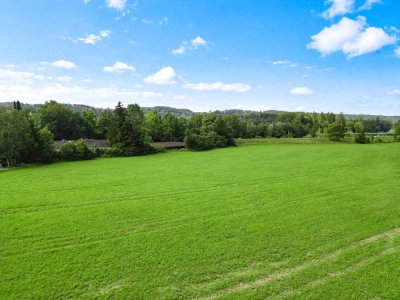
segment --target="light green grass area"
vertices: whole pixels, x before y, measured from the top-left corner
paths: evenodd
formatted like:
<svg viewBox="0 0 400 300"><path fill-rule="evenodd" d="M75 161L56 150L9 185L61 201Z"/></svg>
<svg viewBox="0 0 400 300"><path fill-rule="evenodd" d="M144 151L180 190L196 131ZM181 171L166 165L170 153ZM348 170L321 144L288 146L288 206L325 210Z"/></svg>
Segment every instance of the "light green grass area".
<svg viewBox="0 0 400 300"><path fill-rule="evenodd" d="M299 138L287 138L283 137L281 138L256 138L244 139L240 138L236 140L237 145L253 145L276 144L340 144L348 144L355 143L353 137L347 137L339 142L332 141L327 138L323 137L313 138L309 137Z"/></svg>
<svg viewBox="0 0 400 300"><path fill-rule="evenodd" d="M350 136L346 136L344 139L339 142L329 140L327 137L319 137L313 138L309 137L299 138L258 138L244 139L240 138L236 140L237 145L250 145L273 144L355 144L354 137ZM373 137L372 143L391 143L395 141L393 136L386 136L381 135Z"/></svg>
<svg viewBox="0 0 400 300"><path fill-rule="evenodd" d="M295 299L400 299L400 143L364 145L344 144L309 145L248 145L204 152L175 152L141 157L108 159L27 167L0 172L0 299L59 299L72 298L153 299L157 298L244 299L288 298Z"/></svg>

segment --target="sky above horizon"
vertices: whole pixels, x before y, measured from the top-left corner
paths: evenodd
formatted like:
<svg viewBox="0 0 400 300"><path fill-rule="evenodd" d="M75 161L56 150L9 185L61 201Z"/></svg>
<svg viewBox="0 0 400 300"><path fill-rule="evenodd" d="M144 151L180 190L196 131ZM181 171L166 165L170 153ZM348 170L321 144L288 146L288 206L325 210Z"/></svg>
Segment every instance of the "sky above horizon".
<svg viewBox="0 0 400 300"><path fill-rule="evenodd" d="M271 0L267 1L251 0L191 0L69 0L5 0L1 2L0 19L0 102L18 100L29 103L42 103L52 99L63 103L84 104L99 107L114 107L119 100L125 104L136 103L142 106L168 106L203 111L230 109L263 110L314 111L395 115L400 115L400 0Z"/></svg>

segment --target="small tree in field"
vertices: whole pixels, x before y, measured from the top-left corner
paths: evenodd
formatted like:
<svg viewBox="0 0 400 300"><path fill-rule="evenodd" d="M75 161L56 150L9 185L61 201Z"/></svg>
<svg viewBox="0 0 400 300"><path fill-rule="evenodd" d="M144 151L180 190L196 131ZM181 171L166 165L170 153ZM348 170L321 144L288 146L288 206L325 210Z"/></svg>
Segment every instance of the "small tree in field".
<svg viewBox="0 0 400 300"><path fill-rule="evenodd" d="M345 127L341 124L337 122L334 122L329 125L327 130L328 136L329 139L333 141L339 141L343 139L345 135Z"/></svg>
<svg viewBox="0 0 400 300"><path fill-rule="evenodd" d="M370 139L367 136L365 132L366 131L363 131L359 133L358 134L355 138L355 142L361 144L366 144L370 143Z"/></svg>
<svg viewBox="0 0 400 300"><path fill-rule="evenodd" d="M129 105L126 109L120 101L113 112L113 117L108 134L108 138L111 146L119 150L122 155L133 155L149 153L151 152L151 148L148 143L145 142L145 120L144 113L137 104Z"/></svg>
<svg viewBox="0 0 400 300"><path fill-rule="evenodd" d="M126 109L119 101L116 107L113 112L113 117L110 128L108 134L108 138L111 146L115 147L120 149L128 147L130 138L129 135L127 121L126 122L127 116Z"/></svg>
<svg viewBox="0 0 400 300"><path fill-rule="evenodd" d="M355 126L356 134L357 134L354 140L355 140L356 143L362 144L366 144L371 142L369 137L367 137L364 126L362 122L356 122L354 128Z"/></svg>

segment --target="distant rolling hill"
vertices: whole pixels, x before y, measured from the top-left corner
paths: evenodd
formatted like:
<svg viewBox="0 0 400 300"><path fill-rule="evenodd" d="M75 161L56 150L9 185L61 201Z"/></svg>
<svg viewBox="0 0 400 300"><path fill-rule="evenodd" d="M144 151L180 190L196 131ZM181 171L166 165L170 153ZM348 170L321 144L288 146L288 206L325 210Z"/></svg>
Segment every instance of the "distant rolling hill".
<svg viewBox="0 0 400 300"><path fill-rule="evenodd" d="M214 112L220 115L233 115L235 114L242 118L247 119L260 114L267 116L274 116L282 114L288 111L278 111L274 110L262 111L241 110L237 109L229 109L221 111L218 110ZM188 109L168 107L169 106L155 106L153 107L142 107L143 111L146 113L151 111L155 111L161 115L165 115L170 113L176 116L189 117L197 113ZM366 119L374 119L378 117L383 120L394 122L400 120L400 116L373 115L365 114L345 114L346 118L351 120ZM81 104L63 104L71 109L76 112L81 112L85 110L90 109L96 112L96 114L100 114L103 109ZM34 111L41 107L44 104L34 104L22 103L22 107ZM11 108L13 107L13 102L1 102L0 106Z"/></svg>

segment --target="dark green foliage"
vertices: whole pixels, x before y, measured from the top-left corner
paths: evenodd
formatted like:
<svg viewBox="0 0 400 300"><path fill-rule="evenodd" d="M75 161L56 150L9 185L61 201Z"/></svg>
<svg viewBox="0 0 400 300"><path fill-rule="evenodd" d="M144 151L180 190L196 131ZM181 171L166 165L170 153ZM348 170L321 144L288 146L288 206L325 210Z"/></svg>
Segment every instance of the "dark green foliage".
<svg viewBox="0 0 400 300"><path fill-rule="evenodd" d="M216 134L212 132L200 134L196 133L195 134L192 130L188 129L185 136L185 140L184 140L186 148L199 151L208 150L212 149L216 147L215 142L215 140Z"/></svg>
<svg viewBox="0 0 400 300"><path fill-rule="evenodd" d="M15 101L5 105L0 105L0 158L7 164L14 165L19 163L48 162L54 160L55 153L53 139L77 140L81 138L108 139L112 149L104 155L109 156L122 156L141 155L155 152L148 142L163 142L184 141L189 149L203 150L234 145L237 138L302 138L306 137L323 138L327 136L334 141L342 141L346 132L358 134L354 141L361 143L374 142L373 136L369 139L365 133L372 131L379 132L388 131L392 125L390 119L382 117L367 119L346 119L343 114L336 115L332 113L302 113L271 111L265 112L256 112L233 110L211 113L195 113L185 110L158 107L154 112L146 108L147 114L136 104L124 108L120 102L115 109L101 110L81 105L67 105L51 101L39 106L33 106ZM393 127L396 139L400 138L399 120ZM383 137L377 137L375 142L388 141ZM96 156L103 156L103 150L96 150Z"/></svg>
<svg viewBox="0 0 400 300"><path fill-rule="evenodd" d="M394 127L395 135L395 139L400 140L400 120L399 120L395 123Z"/></svg>
<svg viewBox="0 0 400 300"><path fill-rule="evenodd" d="M86 135L85 122L79 113L76 113L62 104L57 103L56 101L50 101L38 109L35 113L35 117L40 128L48 127L54 136L56 140L66 139L69 140L77 139L83 137L89 137Z"/></svg>
<svg viewBox="0 0 400 300"><path fill-rule="evenodd" d="M75 112L68 106L63 104L58 103L55 101L50 101L43 105L36 111L33 114L39 129L46 127L51 131L57 141L62 139L71 140L82 138L96 138L100 136L97 121L97 116L95 111L91 109L83 110L81 113Z"/></svg>
<svg viewBox="0 0 400 300"><path fill-rule="evenodd" d="M392 125L392 122L385 120L383 120L379 117L374 118L376 119L371 119L361 120L361 121L363 124L366 132L376 133L381 132L387 132L391 129Z"/></svg>
<svg viewBox="0 0 400 300"><path fill-rule="evenodd" d="M31 149L31 147L34 143L29 118L29 111L13 109L8 111L0 110L0 158L6 159L8 165L14 165L20 162L26 161L27 155Z"/></svg>
<svg viewBox="0 0 400 300"><path fill-rule="evenodd" d="M328 138L333 141L338 141L342 140L345 137L346 129L345 119L343 115L344 114L340 114L333 123L329 124L327 130Z"/></svg>
<svg viewBox="0 0 400 300"><path fill-rule="evenodd" d="M232 133L232 128L228 126L227 122L222 117L215 114L208 114L204 115L196 115L192 117L189 123L188 128L185 133L185 144L188 149L199 150L207 150L215 148L220 148L234 145L235 144Z"/></svg>
<svg viewBox="0 0 400 300"><path fill-rule="evenodd" d="M102 111L97 121L98 135L99 138L103 139L107 139L110 128L113 121L113 112L111 109L107 109Z"/></svg>
<svg viewBox="0 0 400 300"><path fill-rule="evenodd" d="M163 140L164 134L162 126L162 117L156 112L150 111L146 116L146 122L147 132L148 134L154 142L159 142Z"/></svg>
<svg viewBox="0 0 400 300"><path fill-rule="evenodd" d="M54 139L53 135L47 127L43 127L39 132L39 140L38 144L40 161L46 163L50 162L54 160L56 156L56 153L54 143Z"/></svg>
<svg viewBox="0 0 400 300"><path fill-rule="evenodd" d="M397 117L367 116L358 117L352 114L350 119L345 119L345 115L336 115L332 113L302 113L274 111L260 112L236 110L227 110L225 111L216 111L215 114L222 117L231 129L233 138L277 137L292 137L299 138L307 136L315 137L324 136L332 123L337 121L349 132L356 132L356 123L362 123L366 132L388 132L392 125L392 120L397 120ZM74 105L62 104L52 101L41 106L24 104L24 106L35 111L34 115L40 129L47 125L57 139L98 138L107 138L110 130L113 111L97 109L82 105ZM183 141L185 131L188 127L188 120L196 114L188 110L165 107L143 108L142 110L146 113L145 126L145 140L158 142L163 141ZM14 107L19 106L16 101ZM63 117L59 116L61 110ZM207 115L205 112L200 115ZM3 103L7 106L11 104Z"/></svg>
<svg viewBox="0 0 400 300"><path fill-rule="evenodd" d="M130 133L128 131L127 117L126 110L123 106L121 102L119 102L113 112L113 116L108 133L108 138L110 146L122 149L123 148L129 148Z"/></svg>
<svg viewBox="0 0 400 300"><path fill-rule="evenodd" d="M94 158L94 154L88 147L85 141L81 139L80 140L68 142L64 143L61 147L59 152L59 156L60 160L68 161L87 160Z"/></svg>
<svg viewBox="0 0 400 300"><path fill-rule="evenodd" d="M171 113L167 113L166 115L162 116L156 112L149 112L146 116L146 120L145 124L147 133L151 140L155 142L178 141L183 141L185 133L186 126L186 119L181 117L177 117Z"/></svg>
<svg viewBox="0 0 400 300"><path fill-rule="evenodd" d="M94 153L96 157L120 157L124 156L124 152L117 148L108 147L110 148L96 148L94 149Z"/></svg>
<svg viewBox="0 0 400 300"><path fill-rule="evenodd" d="M145 148L145 119L144 114L139 105L135 104L132 104L127 106L127 122L128 130L131 136L130 135L131 140L129 140L130 146L139 150Z"/></svg>
<svg viewBox="0 0 400 300"><path fill-rule="evenodd" d="M20 101L14 101L13 104L13 108L17 110L22 110L22 109Z"/></svg>
<svg viewBox="0 0 400 300"><path fill-rule="evenodd" d="M96 114L93 110L87 109L89 110L85 110L80 114L81 116L83 126L82 127L82 137L91 138L95 138L99 137L99 134L97 124L97 118Z"/></svg>
<svg viewBox="0 0 400 300"><path fill-rule="evenodd" d="M170 113L169 113L162 118L162 124L163 136L162 141L183 141L184 139L184 135L186 127L186 119L179 117L179 118Z"/></svg>
<svg viewBox="0 0 400 300"><path fill-rule="evenodd" d="M162 145L155 145L154 147L153 145L154 152L157 153L163 153L167 152L167 149Z"/></svg>
<svg viewBox="0 0 400 300"><path fill-rule="evenodd" d="M359 133L355 136L355 139L354 139L356 143L363 144L367 144L371 142L371 140L367 136L364 130L363 132Z"/></svg>
<svg viewBox="0 0 400 300"><path fill-rule="evenodd" d="M357 118L353 120L347 120L346 123L347 130L353 132L358 132L361 125L364 128L365 132L372 133L378 133L389 132L392 127L393 123L389 120L384 118L378 117L374 118L370 118L366 119L362 118Z"/></svg>
<svg viewBox="0 0 400 300"><path fill-rule="evenodd" d="M228 126L232 129L231 130L233 138L238 138L246 135L246 127L244 123L240 121L238 116L236 115L225 115L227 116L223 116L223 118Z"/></svg>
<svg viewBox="0 0 400 300"><path fill-rule="evenodd" d="M0 110L0 159L5 159L7 165L15 165L19 163L49 162L53 160L55 155L53 136L50 131L46 127L40 130L36 127L29 111L25 109L21 110L18 109L18 104L16 104L16 109L8 110Z"/></svg>
<svg viewBox="0 0 400 300"><path fill-rule="evenodd" d="M235 143L233 136L232 129L222 117L218 116L219 117L213 118L213 122L211 127L211 131L216 133L215 134L217 135L215 143L216 147L220 147L233 146Z"/></svg>
<svg viewBox="0 0 400 300"><path fill-rule="evenodd" d="M365 128L363 123L359 121L354 124L354 128L356 132L357 136L356 134L354 141L357 143L362 144L366 144L371 143L371 141L367 135L366 136Z"/></svg>
<svg viewBox="0 0 400 300"><path fill-rule="evenodd" d="M145 142L145 120L144 113L137 104L129 105L126 109L120 101L113 112L113 117L110 128L109 127L108 138L111 147L118 148L122 156L141 155L152 152L152 149L149 144Z"/></svg>

